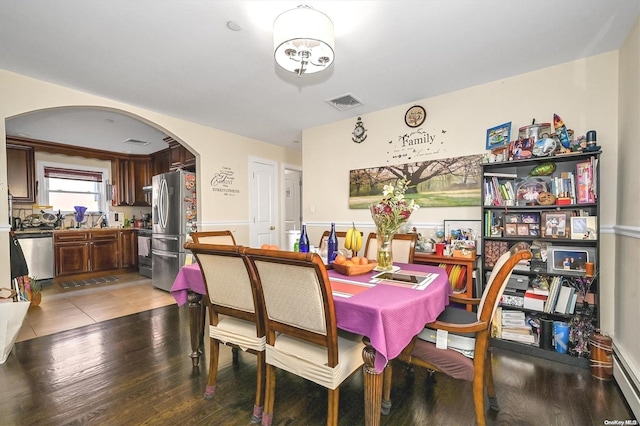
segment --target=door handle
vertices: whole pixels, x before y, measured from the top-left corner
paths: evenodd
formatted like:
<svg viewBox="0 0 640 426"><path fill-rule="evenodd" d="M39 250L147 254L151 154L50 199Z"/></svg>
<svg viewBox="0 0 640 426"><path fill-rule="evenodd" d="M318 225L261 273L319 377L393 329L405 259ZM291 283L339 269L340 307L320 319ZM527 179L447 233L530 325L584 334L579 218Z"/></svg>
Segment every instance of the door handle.
<svg viewBox="0 0 640 426"><path fill-rule="evenodd" d="M275 226L270 226L270 230L272 230L272 231L276 229Z"/></svg>

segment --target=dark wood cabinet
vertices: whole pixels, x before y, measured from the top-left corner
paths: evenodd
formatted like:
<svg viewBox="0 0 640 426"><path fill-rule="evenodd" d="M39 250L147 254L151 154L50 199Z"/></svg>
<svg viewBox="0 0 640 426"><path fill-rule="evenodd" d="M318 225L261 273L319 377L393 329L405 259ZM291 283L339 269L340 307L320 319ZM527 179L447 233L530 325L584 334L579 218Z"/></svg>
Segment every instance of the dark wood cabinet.
<svg viewBox="0 0 640 426"><path fill-rule="evenodd" d="M53 238L54 250L55 277L87 273L91 270L89 261L90 251L89 235L88 232L65 232L63 233L55 233Z"/></svg>
<svg viewBox="0 0 640 426"><path fill-rule="evenodd" d="M170 151L170 170L183 169L189 171L195 171L196 163L195 155L193 154L187 149L178 142L172 138L168 137L163 139L168 143Z"/></svg>
<svg viewBox="0 0 640 426"><path fill-rule="evenodd" d="M133 229L128 230L123 230L119 231L119 241L120 263L119 268L123 269L132 268L137 268L138 263L137 252L137 231Z"/></svg>
<svg viewBox="0 0 640 426"><path fill-rule="evenodd" d="M153 176L168 172L171 170L171 149L167 147L167 149L151 154L151 162L152 176Z"/></svg>
<svg viewBox="0 0 640 426"><path fill-rule="evenodd" d="M117 158L112 161L112 179L116 188L116 194L113 201L113 205L128 206L151 206L149 197L143 190L144 186L151 185L151 158L148 156L131 156L129 157Z"/></svg>
<svg viewBox="0 0 640 426"><path fill-rule="evenodd" d="M54 231L53 237L54 251L55 275L54 282L72 279L84 279L96 276L137 271L137 234L135 229L97 229L95 230L77 230Z"/></svg>
<svg viewBox="0 0 640 426"><path fill-rule="evenodd" d="M119 244L119 233L116 231L112 232L90 232L90 251L89 255L90 261L90 272L110 271L119 269L119 252L118 248Z"/></svg>
<svg viewBox="0 0 640 426"><path fill-rule="evenodd" d="M36 199L35 170L34 147L22 144L12 143L9 138L6 145L7 165L7 180L8 186L13 197L13 201L17 203L34 203Z"/></svg>

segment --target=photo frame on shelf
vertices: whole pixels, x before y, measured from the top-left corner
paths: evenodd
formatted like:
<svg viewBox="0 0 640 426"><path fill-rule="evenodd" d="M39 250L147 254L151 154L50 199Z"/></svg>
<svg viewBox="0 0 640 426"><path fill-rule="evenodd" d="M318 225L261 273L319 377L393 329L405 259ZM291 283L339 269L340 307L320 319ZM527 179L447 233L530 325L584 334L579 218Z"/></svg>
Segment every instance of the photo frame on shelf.
<svg viewBox="0 0 640 426"><path fill-rule="evenodd" d="M598 237L597 232L597 216L571 216L571 231L570 235L571 239L580 240L597 240Z"/></svg>
<svg viewBox="0 0 640 426"><path fill-rule="evenodd" d="M518 160L532 158L533 141L532 138L520 138L516 140L509 143L509 149L508 160Z"/></svg>
<svg viewBox="0 0 640 426"><path fill-rule="evenodd" d="M542 212L542 221L541 225L542 237L547 238L568 239L569 235L570 213L562 211L555 211L551 212Z"/></svg>
<svg viewBox="0 0 640 426"><path fill-rule="evenodd" d="M595 252L595 248L591 247L559 246L552 246L548 248L547 273L567 275L584 275L586 271L585 265L587 262L596 263Z"/></svg>
<svg viewBox="0 0 640 426"><path fill-rule="evenodd" d="M510 139L511 125L511 121L494 127L487 130L486 143L486 149L491 150L500 147L505 146L509 143Z"/></svg>

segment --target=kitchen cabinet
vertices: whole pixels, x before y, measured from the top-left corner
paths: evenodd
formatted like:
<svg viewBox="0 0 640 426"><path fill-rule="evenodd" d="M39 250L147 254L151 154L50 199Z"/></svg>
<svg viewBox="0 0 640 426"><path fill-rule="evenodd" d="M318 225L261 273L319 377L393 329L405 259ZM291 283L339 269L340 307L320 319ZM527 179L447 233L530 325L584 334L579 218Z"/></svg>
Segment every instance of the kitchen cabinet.
<svg viewBox="0 0 640 426"><path fill-rule="evenodd" d="M137 268L137 238L138 232L134 229L130 229L126 230L120 230L118 239L120 258L119 268L122 269L133 268L133 269Z"/></svg>
<svg viewBox="0 0 640 426"><path fill-rule="evenodd" d="M196 160L194 155L177 141L170 137L167 137L162 139L168 143L170 151L170 170L183 169L187 171L195 172Z"/></svg>
<svg viewBox="0 0 640 426"><path fill-rule="evenodd" d="M117 158L112 161L112 179L116 189L115 197L112 201L114 205L127 206L151 206L150 196L143 191L143 187L151 185L151 160L149 156L130 156L128 157Z"/></svg>
<svg viewBox="0 0 640 426"><path fill-rule="evenodd" d="M161 151L151 154L151 162L152 176L153 176L168 172L171 170L171 150L172 149L168 148Z"/></svg>
<svg viewBox="0 0 640 426"><path fill-rule="evenodd" d="M54 231L53 237L54 251L55 275L54 282L73 279L83 279L110 274L117 274L137 271L137 235L134 229L93 229L91 230L66 230Z"/></svg>
<svg viewBox="0 0 640 426"><path fill-rule="evenodd" d="M7 161L7 182L15 203L35 203L36 198L35 177L35 170L34 147L16 143L12 143L10 139L7 139L6 149Z"/></svg>

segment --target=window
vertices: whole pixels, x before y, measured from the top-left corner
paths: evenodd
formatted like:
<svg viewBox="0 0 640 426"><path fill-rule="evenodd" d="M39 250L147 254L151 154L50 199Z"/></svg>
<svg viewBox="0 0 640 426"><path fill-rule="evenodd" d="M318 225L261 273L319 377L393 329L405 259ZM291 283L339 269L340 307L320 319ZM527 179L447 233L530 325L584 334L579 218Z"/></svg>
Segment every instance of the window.
<svg viewBox="0 0 640 426"><path fill-rule="evenodd" d="M58 166L43 165L41 169L44 183L42 194L44 204L53 206L54 210L59 210L63 212L74 212L74 206L87 206L87 212L100 212L106 210L104 178L105 170L86 168L79 166L62 167Z"/></svg>

